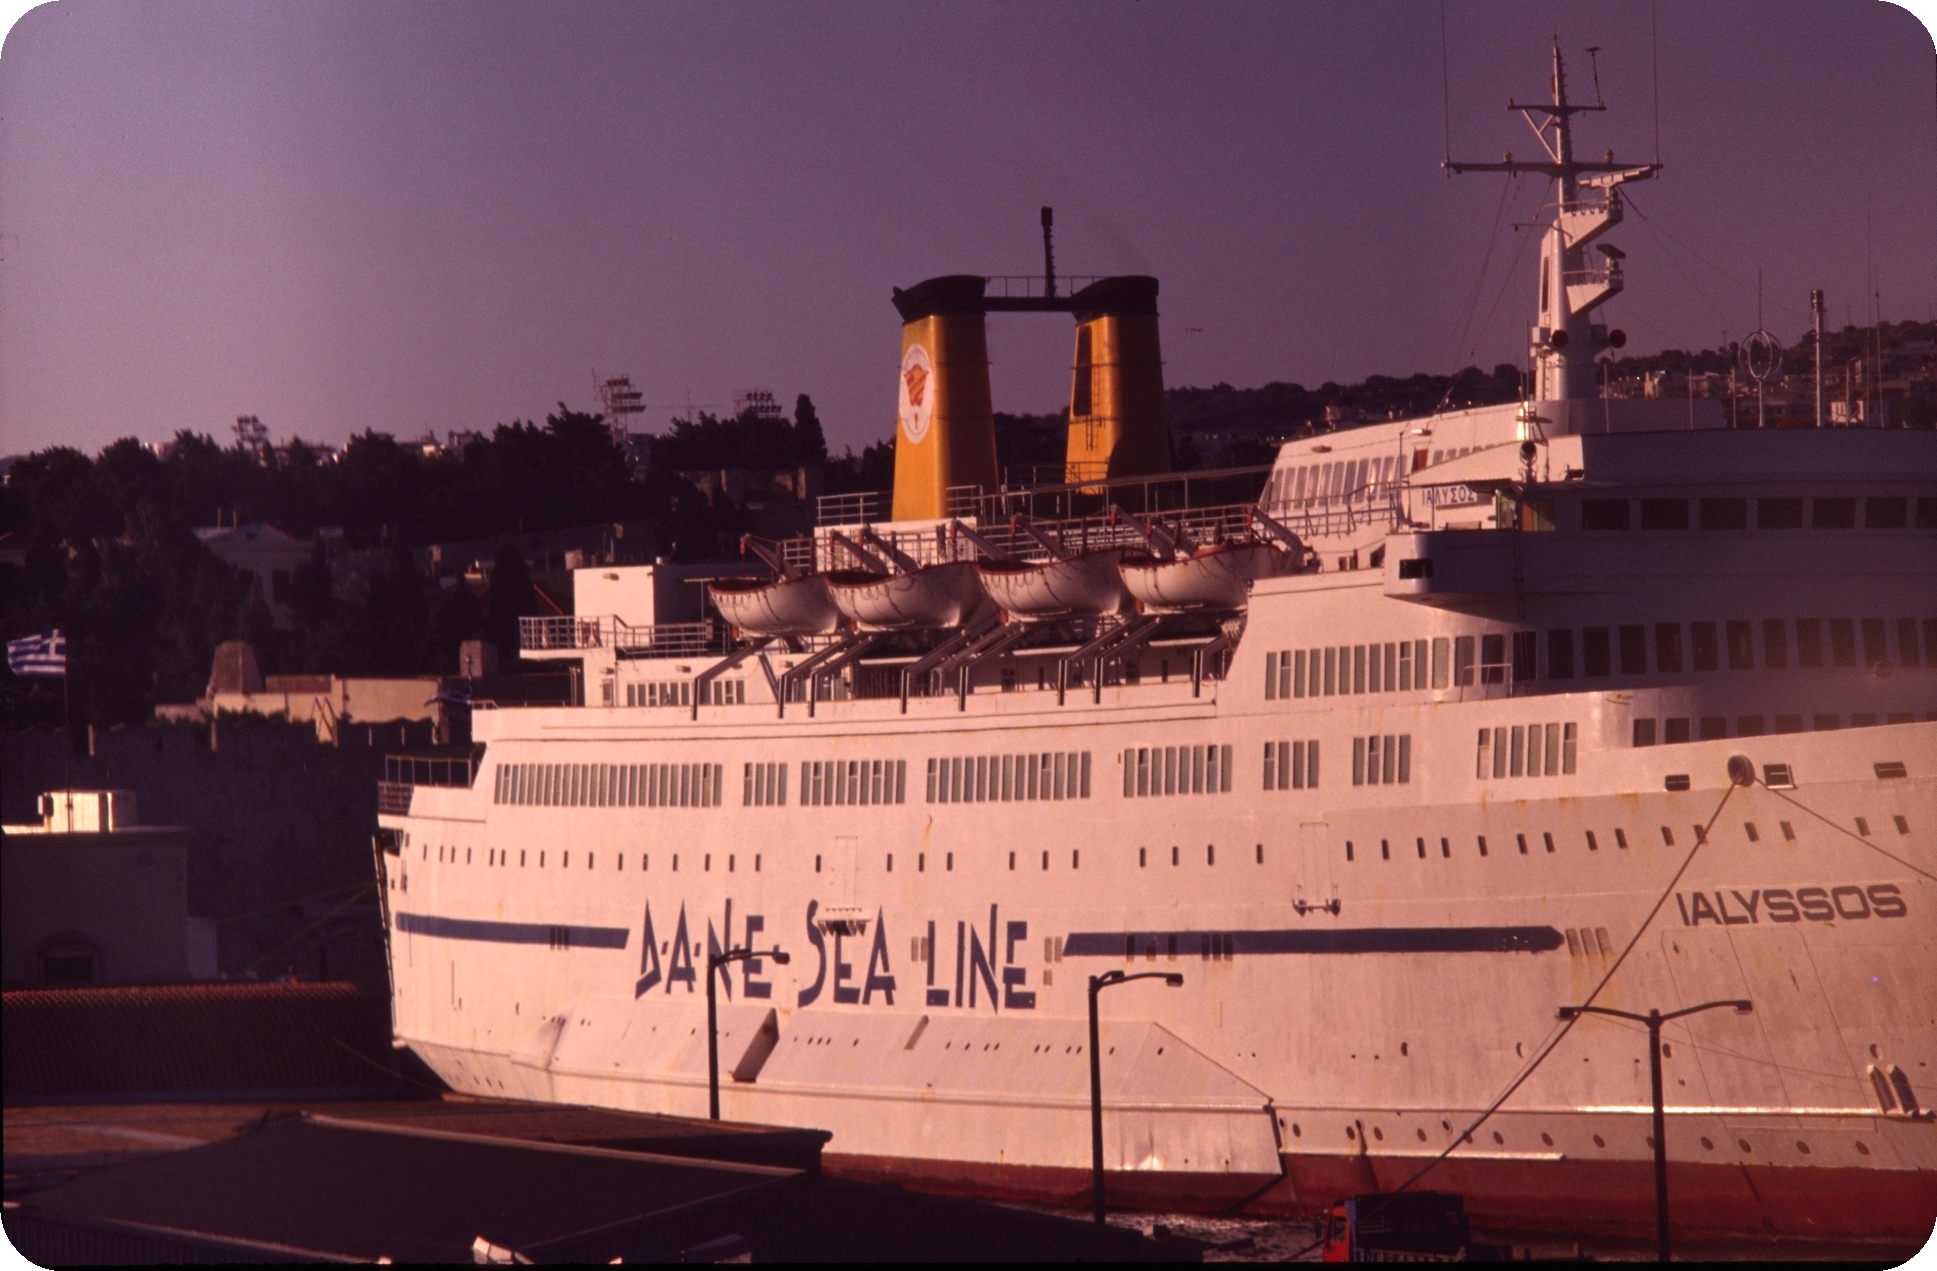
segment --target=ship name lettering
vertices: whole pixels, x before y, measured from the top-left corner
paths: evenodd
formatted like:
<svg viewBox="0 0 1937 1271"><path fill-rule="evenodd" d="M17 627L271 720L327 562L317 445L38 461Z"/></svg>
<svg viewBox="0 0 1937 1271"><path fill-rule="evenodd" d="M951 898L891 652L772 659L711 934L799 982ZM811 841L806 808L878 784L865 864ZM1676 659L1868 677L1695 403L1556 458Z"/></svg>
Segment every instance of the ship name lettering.
<svg viewBox="0 0 1937 1271"><path fill-rule="evenodd" d="M1906 917L1907 905L1897 883L1760 889L1675 893L1684 926L1698 926L1705 922L1726 926L1793 923Z"/></svg>

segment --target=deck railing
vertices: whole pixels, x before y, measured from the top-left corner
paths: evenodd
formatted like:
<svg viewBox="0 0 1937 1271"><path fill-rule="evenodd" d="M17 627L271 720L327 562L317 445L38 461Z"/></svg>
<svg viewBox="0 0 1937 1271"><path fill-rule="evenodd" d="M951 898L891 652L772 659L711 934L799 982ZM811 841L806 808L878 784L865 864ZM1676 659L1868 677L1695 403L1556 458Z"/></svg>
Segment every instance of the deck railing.
<svg viewBox="0 0 1937 1271"><path fill-rule="evenodd" d="M711 618L700 622L633 626L613 615L524 617L520 619L520 648L526 651L557 651L587 649L611 649L624 654L671 657L691 656L724 651L724 632Z"/></svg>

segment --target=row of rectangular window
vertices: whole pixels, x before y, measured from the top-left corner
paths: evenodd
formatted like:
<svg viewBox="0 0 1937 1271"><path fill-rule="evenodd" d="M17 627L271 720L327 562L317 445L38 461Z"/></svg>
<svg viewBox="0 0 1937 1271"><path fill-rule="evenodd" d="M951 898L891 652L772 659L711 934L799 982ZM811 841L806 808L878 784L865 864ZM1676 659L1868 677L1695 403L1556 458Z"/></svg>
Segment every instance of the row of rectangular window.
<svg viewBox="0 0 1937 1271"><path fill-rule="evenodd" d="M1691 528L1691 500L1684 497L1655 497L1638 499L1583 499L1581 506L1581 525L1587 531L1624 531L1636 526L1643 530L1686 530ZM1754 528L1761 530L1804 529L1806 502L1810 529L1855 529L1858 524L1858 498L1851 496L1814 497L1782 496L1754 499ZM1693 526L1705 530L1742 530L1751 527L1750 500L1743 497L1707 497L1694 500ZM1912 525L1912 501L1905 496L1871 496L1861 500L1864 529L1903 529ZM1915 500L1914 522L1917 529L1937 529L1937 498L1920 497Z"/></svg>
<svg viewBox="0 0 1937 1271"><path fill-rule="evenodd" d="M802 805L810 806L861 806L905 803L906 760L847 760L843 761L804 761L801 766L800 785ZM781 795L784 802L784 777Z"/></svg>
<svg viewBox="0 0 1937 1271"><path fill-rule="evenodd" d="M689 680L628 683L625 687L626 706L690 706L692 685ZM703 699L707 704L720 705L746 704L746 682L742 679L730 680L716 680L709 682Z"/></svg>
<svg viewBox="0 0 1937 1271"><path fill-rule="evenodd" d="M1730 719L1724 716L1698 718L1674 717L1657 720L1651 718L1633 720L1632 745L1637 746L1684 743L1689 741L1722 739L1730 736ZM1843 727L1842 715L1834 713L1801 714L1792 713L1773 716L1773 730L1767 729L1765 715L1743 715L1735 717L1733 735L1739 737L1763 736L1769 731L1781 735L1812 731L1832 731ZM1850 729L1916 722L1914 712L1891 712L1881 716L1875 713L1853 713L1847 718ZM1926 719L1937 719L1937 714L1927 714Z"/></svg>
<svg viewBox="0 0 1937 1271"><path fill-rule="evenodd" d="M1410 782L1411 735L1372 735L1353 738L1353 785L1402 784Z"/></svg>
<svg viewBox="0 0 1937 1271"><path fill-rule="evenodd" d="M1054 801L1091 798L1091 751L948 757L928 760L927 801L931 803Z"/></svg>
<svg viewBox="0 0 1937 1271"><path fill-rule="evenodd" d="M1475 777L1479 779L1530 776L1575 775L1577 768L1578 727L1576 723L1569 722L1479 729Z"/></svg>
<svg viewBox="0 0 1937 1271"><path fill-rule="evenodd" d="M707 763L663 764L633 765L583 764L499 764L495 778L494 803L539 806L593 806L716 807L722 802L724 765Z"/></svg>
<svg viewBox="0 0 1937 1271"><path fill-rule="evenodd" d="M1123 752L1123 792L1126 797L1150 797L1176 795L1228 793L1231 789L1231 745L1207 745L1128 748Z"/></svg>
<svg viewBox="0 0 1937 1271"><path fill-rule="evenodd" d="M1580 675L1591 678L1611 675L1617 664L1621 674L1646 674L1650 668L1650 645L1656 673L1757 669L1757 623L1747 620L1690 622L1657 623L1585 628L1580 630ZM1801 668L1876 666L1893 659L1896 666L1917 667L1937 655L1937 618L1795 619L1793 643L1788 619L1760 620L1761 670ZM1574 630L1547 631L1547 678L1572 679L1576 672ZM1515 633L1514 674L1515 681L1533 678L1534 632Z"/></svg>
<svg viewBox="0 0 1937 1271"><path fill-rule="evenodd" d="M1431 641L1423 640L1266 652L1265 697L1270 700L1425 689L1429 683L1428 659L1431 648L1431 685L1436 688L1447 687L1449 676L1449 641L1443 638Z"/></svg>
<svg viewBox="0 0 1937 1271"><path fill-rule="evenodd" d="M1319 781L1319 741L1313 740L1265 742L1263 758L1263 787L1266 791L1317 788Z"/></svg>
<svg viewBox="0 0 1937 1271"><path fill-rule="evenodd" d="M787 784L788 764L775 762L745 763L743 778L743 806L784 806L787 801Z"/></svg>

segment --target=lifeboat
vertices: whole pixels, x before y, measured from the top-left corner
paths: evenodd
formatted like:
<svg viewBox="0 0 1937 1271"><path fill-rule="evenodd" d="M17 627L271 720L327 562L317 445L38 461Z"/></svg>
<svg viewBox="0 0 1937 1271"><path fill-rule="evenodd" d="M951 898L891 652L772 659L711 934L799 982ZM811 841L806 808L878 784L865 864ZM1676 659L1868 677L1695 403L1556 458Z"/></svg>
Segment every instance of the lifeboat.
<svg viewBox="0 0 1937 1271"><path fill-rule="evenodd" d="M1085 617L1116 613L1128 606L1128 598L1118 566L1120 548L1087 553L1068 559L1039 562L1015 561L982 561L977 565L981 585L994 603L1023 622L1066 617Z"/></svg>
<svg viewBox="0 0 1937 1271"><path fill-rule="evenodd" d="M1147 612L1168 613L1217 609L1238 609L1246 606L1250 582L1294 571L1295 565L1290 554L1264 542L1219 543L1198 549L1190 555L1167 560L1143 554L1125 555L1118 563L1124 584Z"/></svg>
<svg viewBox="0 0 1937 1271"><path fill-rule="evenodd" d="M756 636L783 636L820 634L834 631L841 615L830 595L825 576L814 574L790 579L720 579L706 584L715 607L725 621L742 631Z"/></svg>
<svg viewBox="0 0 1937 1271"><path fill-rule="evenodd" d="M881 575L859 570L832 571L824 575L834 605L860 629L877 631L958 626L986 603L974 562L954 562L931 565L895 575Z"/></svg>

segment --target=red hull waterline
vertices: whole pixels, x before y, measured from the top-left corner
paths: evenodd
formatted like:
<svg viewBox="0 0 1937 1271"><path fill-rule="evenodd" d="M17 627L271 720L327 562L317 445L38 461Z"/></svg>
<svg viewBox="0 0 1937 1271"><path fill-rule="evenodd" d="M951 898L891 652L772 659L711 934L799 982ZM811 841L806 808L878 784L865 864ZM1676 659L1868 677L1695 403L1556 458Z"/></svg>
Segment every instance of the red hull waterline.
<svg viewBox="0 0 1937 1271"><path fill-rule="evenodd" d="M1684 1237L1778 1236L1923 1242L1930 1239L1937 1220L1937 1171L1669 1163L1674 1231ZM1475 1221L1511 1228L1600 1235L1651 1236L1654 1231L1653 1172L1649 1161L1463 1161L1454 1156L1432 1171L1430 1187L1460 1193ZM1110 1172L1106 1181L1109 1203L1126 1209L1315 1216L1340 1197L1396 1189L1426 1162L1416 1158L1301 1154L1284 1156L1282 1176L1143 1171ZM823 1166L832 1175L934 1192L1080 1207L1090 1204L1090 1172L1066 1168L827 1154Z"/></svg>

